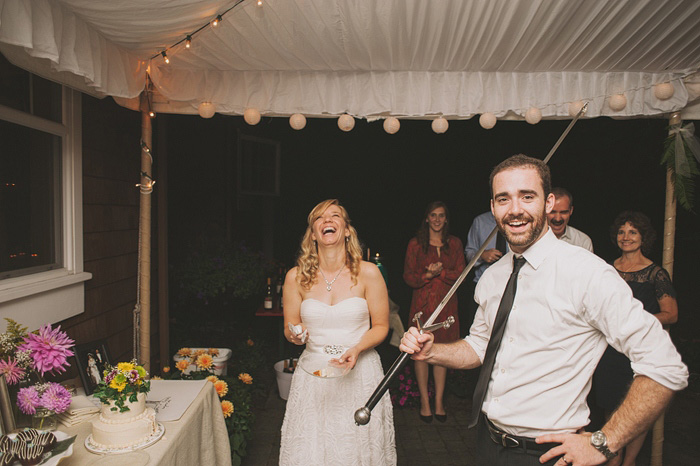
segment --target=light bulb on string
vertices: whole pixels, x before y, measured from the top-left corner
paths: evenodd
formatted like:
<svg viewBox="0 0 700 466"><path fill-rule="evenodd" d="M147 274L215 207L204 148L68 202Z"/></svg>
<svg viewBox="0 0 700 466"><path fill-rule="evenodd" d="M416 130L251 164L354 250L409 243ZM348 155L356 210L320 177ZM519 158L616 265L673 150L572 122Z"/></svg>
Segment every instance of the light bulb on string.
<svg viewBox="0 0 700 466"><path fill-rule="evenodd" d="M300 130L304 128L306 124L306 120L305 116L299 113L294 113L290 118L289 122L291 127L296 130Z"/></svg>
<svg viewBox="0 0 700 466"><path fill-rule="evenodd" d="M257 0L256 4L259 8L260 7L263 5L263 1L261 0Z"/></svg>
<svg viewBox="0 0 700 466"><path fill-rule="evenodd" d="M149 117L151 118L155 118L156 115L154 111L152 110L151 109L148 113Z"/></svg>
<svg viewBox="0 0 700 466"><path fill-rule="evenodd" d="M170 61L165 50L164 49L161 53L162 56L165 63L168 64L170 63Z"/></svg>
<svg viewBox="0 0 700 466"><path fill-rule="evenodd" d="M432 121L431 126L432 130L436 133L438 134L442 134L446 132L449 126L448 122L445 118L441 117Z"/></svg>
<svg viewBox="0 0 700 466"><path fill-rule="evenodd" d="M393 117L388 117L390 118L385 119L383 125L384 130L389 134L394 134L399 131L400 127L400 122L397 118Z"/></svg>
<svg viewBox="0 0 700 466"><path fill-rule="evenodd" d="M355 120L350 114L344 114L339 117L337 122L338 126L342 131L349 132L354 128L355 124Z"/></svg>
<svg viewBox="0 0 700 466"><path fill-rule="evenodd" d="M221 15L217 15L215 19L211 21L211 26L214 28L218 27L221 21L222 21L222 17Z"/></svg>
<svg viewBox="0 0 700 466"><path fill-rule="evenodd" d="M186 49L190 49L191 47L192 38L191 35L187 35L185 42L185 47Z"/></svg>
<svg viewBox="0 0 700 466"><path fill-rule="evenodd" d="M674 94L674 87L671 83L667 82L665 83L661 83L654 85L654 94L657 99L662 100L667 100L671 98Z"/></svg>
<svg viewBox="0 0 700 466"><path fill-rule="evenodd" d="M616 112L623 110L627 104L627 100L625 94L616 94L611 96L610 97L608 103L609 108Z"/></svg>
<svg viewBox="0 0 700 466"><path fill-rule="evenodd" d="M539 108L535 107L531 107L526 111L525 115L525 119L528 123L533 125L538 123L541 121L542 115L542 114Z"/></svg>
<svg viewBox="0 0 700 466"><path fill-rule="evenodd" d="M247 108L244 112L243 116L247 124L251 125L255 125L259 123L261 119L261 115L259 111L254 108Z"/></svg>
<svg viewBox="0 0 700 466"><path fill-rule="evenodd" d="M479 124L485 129L492 129L495 125L497 123L497 119L494 114L490 112L487 112L482 114L479 118Z"/></svg>

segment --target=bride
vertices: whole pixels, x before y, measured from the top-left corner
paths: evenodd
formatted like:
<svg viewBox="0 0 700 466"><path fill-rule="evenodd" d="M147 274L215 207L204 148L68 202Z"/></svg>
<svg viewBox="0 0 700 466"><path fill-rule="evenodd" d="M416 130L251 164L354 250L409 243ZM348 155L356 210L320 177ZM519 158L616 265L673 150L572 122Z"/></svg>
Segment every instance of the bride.
<svg viewBox="0 0 700 466"><path fill-rule="evenodd" d="M381 362L374 348L384 340L388 333L389 306L387 289L380 271L374 264L362 261L362 254L356 230L352 227L346 210L334 199L321 202L311 211L296 266L287 273L283 291L285 336L292 344L307 345L299 361L302 368L295 371L290 390L281 435L280 465L396 465L396 456L392 406L387 392L374 409L370 421L366 426L356 426L353 417L355 411L365 403L383 377ZM314 371L304 365L303 360L312 355L325 359L337 358L347 375L331 378L313 375ZM297 326L293 332L290 326Z"/></svg>

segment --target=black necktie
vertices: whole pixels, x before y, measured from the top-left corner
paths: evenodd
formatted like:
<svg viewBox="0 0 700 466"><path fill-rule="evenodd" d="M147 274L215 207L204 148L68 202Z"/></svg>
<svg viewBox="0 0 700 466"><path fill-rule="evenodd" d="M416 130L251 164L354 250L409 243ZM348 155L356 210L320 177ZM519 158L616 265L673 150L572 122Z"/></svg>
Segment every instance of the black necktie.
<svg viewBox="0 0 700 466"><path fill-rule="evenodd" d="M500 251L502 254L506 254L506 243L505 238L502 233L501 234L500 231L497 233L496 242L496 249Z"/></svg>
<svg viewBox="0 0 700 466"><path fill-rule="evenodd" d="M500 346L504 331L506 322L513 305L517 287L517 276L520 270L527 261L522 257L518 258L514 256L513 270L507 283L496 315L477 383L474 393L472 409L470 419L469 428L474 427L477 423L495 362L496 355Z"/></svg>

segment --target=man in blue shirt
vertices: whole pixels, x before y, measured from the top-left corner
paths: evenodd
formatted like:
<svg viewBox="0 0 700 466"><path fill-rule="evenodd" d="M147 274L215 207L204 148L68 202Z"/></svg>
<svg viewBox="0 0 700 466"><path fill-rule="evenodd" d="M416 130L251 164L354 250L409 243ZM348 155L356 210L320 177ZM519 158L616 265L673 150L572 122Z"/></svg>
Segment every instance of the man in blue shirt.
<svg viewBox="0 0 700 466"><path fill-rule="evenodd" d="M468 262L473 258L478 250L496 226L495 220L490 210L474 218L468 234L465 249L465 255ZM501 235L497 234L491 241L479 259L475 262L474 267L475 274L474 281L476 283L487 268L502 257L509 250L505 241ZM502 239L502 245L498 242Z"/></svg>

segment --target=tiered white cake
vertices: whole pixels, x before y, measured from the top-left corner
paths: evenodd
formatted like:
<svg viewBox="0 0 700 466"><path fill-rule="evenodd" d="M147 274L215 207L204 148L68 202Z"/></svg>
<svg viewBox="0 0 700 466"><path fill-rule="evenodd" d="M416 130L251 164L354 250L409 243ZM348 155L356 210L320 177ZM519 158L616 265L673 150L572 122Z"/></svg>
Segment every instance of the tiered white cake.
<svg viewBox="0 0 700 466"><path fill-rule="evenodd" d="M112 411L113 404L108 405L102 404L101 412L97 420L92 422L92 444L99 448L116 449L128 448L143 442L156 432L157 426L154 408L145 408L146 393L139 393L137 402L125 404L130 408L127 412Z"/></svg>

